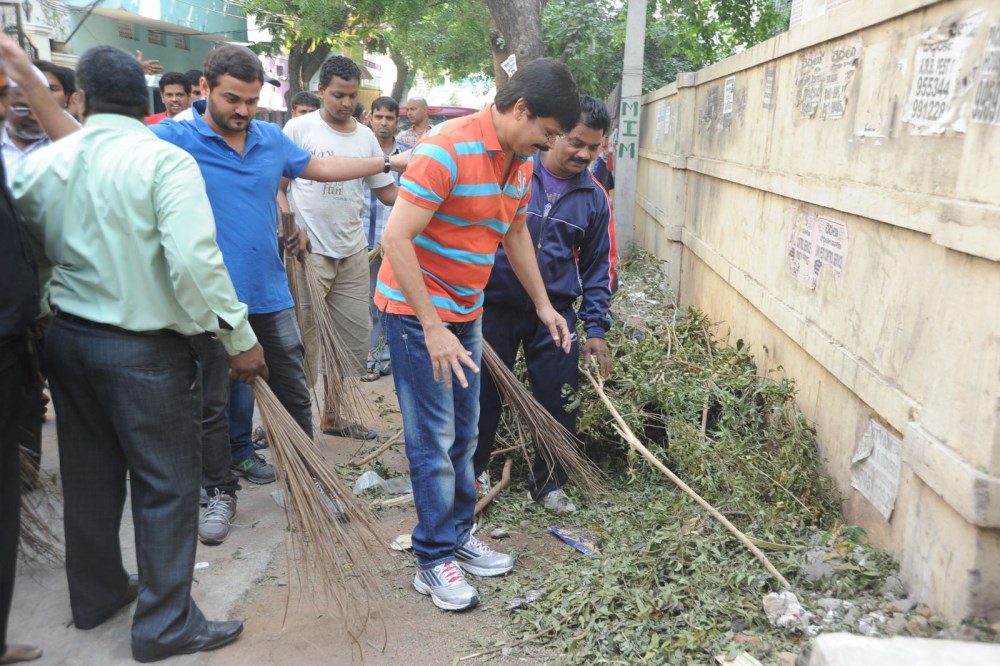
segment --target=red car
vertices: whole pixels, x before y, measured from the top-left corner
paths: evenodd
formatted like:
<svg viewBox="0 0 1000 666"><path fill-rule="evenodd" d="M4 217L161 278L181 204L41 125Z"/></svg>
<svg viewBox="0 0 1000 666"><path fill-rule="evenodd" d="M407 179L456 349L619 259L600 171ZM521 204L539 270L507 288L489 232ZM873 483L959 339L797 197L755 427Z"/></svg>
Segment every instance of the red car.
<svg viewBox="0 0 1000 666"><path fill-rule="evenodd" d="M437 125L452 118L460 117L476 113L479 109L455 106L428 106L428 114L430 122L434 125ZM399 130L409 129L410 123L407 117L407 109L405 104L400 106L400 121Z"/></svg>

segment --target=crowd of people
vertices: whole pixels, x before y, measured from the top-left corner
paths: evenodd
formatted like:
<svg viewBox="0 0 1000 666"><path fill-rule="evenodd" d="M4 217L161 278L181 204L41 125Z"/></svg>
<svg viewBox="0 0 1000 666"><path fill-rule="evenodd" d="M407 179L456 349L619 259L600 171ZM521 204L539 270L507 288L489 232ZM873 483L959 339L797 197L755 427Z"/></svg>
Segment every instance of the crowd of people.
<svg viewBox="0 0 1000 666"><path fill-rule="evenodd" d="M40 648L6 643L17 553L21 446L39 456L41 381L47 379L56 415L70 607L76 628L94 628L134 601L132 656L142 663L224 646L242 633L241 621L207 621L190 596L196 544L220 544L230 535L241 478L261 485L277 478L253 432L253 381L264 380L306 434L313 437L312 380L320 375L315 311L327 307L349 357L348 373L366 382L391 374L400 405L417 521L412 538L417 567L412 586L441 609L462 610L478 604L478 593L465 577L509 573L515 560L478 540L471 531L477 483L484 482L503 401L480 363L484 338L511 368L522 346L534 395L571 431L576 427L562 388L576 386L579 357L610 374L611 356L605 343L615 266L614 228L608 194L589 171L610 128L604 103L580 94L567 67L548 58L525 63L481 112L433 125L424 98L414 96L405 103L410 126L400 133L400 104L390 96L359 105L361 69L347 57L333 56L320 67L318 90L290 98L285 127L253 119L265 77L258 57L245 47L222 44L208 54L201 72L165 72L158 81L164 112L150 115L142 60L114 47L96 47L81 57L75 72L30 60L13 41L0 34L0 116L4 116L0 320L0 527L0 664L38 658ZM536 456L528 481L530 497L551 512L572 512L565 471ZM376 424L355 423L334 403L321 409L320 432L364 441L377 438ZM127 493L131 495L138 574L128 574L118 536ZM287 272L307 267L322 287L323 302L290 292ZM281 212L294 213L299 232L278 238ZM304 313L301 332L294 310L296 300Z"/></svg>

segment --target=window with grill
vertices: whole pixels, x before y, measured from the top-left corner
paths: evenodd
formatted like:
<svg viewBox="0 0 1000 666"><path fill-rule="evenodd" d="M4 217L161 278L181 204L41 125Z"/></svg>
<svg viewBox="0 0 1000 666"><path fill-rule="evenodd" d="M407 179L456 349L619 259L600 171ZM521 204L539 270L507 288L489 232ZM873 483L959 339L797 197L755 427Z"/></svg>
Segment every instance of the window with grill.
<svg viewBox="0 0 1000 666"><path fill-rule="evenodd" d="M148 42L153 45L164 46L166 45L166 36L164 32L156 30L148 30Z"/></svg>
<svg viewBox="0 0 1000 666"><path fill-rule="evenodd" d="M173 37L173 44L175 49L189 50L187 40L187 36L179 33L175 33Z"/></svg>
<svg viewBox="0 0 1000 666"><path fill-rule="evenodd" d="M120 21L118 23L118 33L119 37L125 39L136 40L134 24L128 22Z"/></svg>

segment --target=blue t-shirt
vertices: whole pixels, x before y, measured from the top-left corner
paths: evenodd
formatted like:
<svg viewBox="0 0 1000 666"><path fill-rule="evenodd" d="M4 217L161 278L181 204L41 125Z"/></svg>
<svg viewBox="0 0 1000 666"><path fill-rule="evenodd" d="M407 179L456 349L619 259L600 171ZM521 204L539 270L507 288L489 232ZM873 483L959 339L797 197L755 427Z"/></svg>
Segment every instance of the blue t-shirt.
<svg viewBox="0 0 1000 666"><path fill-rule="evenodd" d="M150 128L158 137L180 147L193 156L201 171L216 223L216 239L240 301L247 304L250 314L272 313L292 307L294 303L288 287L287 276L278 250L277 235L278 213L276 197L281 177L296 178L303 172L312 158L311 154L291 142L275 124L253 120L249 126L244 152L241 156L207 125L202 116L205 110L205 100L197 100L192 107L194 118L182 121L166 120Z"/></svg>

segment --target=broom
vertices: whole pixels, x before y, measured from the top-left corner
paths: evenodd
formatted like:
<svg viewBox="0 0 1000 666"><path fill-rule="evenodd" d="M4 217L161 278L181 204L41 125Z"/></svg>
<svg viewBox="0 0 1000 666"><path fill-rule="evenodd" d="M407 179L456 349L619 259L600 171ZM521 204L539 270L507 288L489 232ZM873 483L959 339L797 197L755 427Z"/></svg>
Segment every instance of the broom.
<svg viewBox="0 0 1000 666"><path fill-rule="evenodd" d="M43 484L40 471L26 448L22 446L20 450L20 473L22 488L33 488L32 492L21 492L21 499L19 541L19 559L26 564L41 561L57 567L64 563L64 553L56 544L61 540L50 527L43 515L57 515L57 508L61 503L57 486Z"/></svg>
<svg viewBox="0 0 1000 666"><path fill-rule="evenodd" d="M582 451L579 441L550 414L531 394L503 362L489 344L483 340L482 360L489 371L501 395L523 418L543 458L550 468L560 465L585 496L596 496L606 490L606 476Z"/></svg>
<svg viewBox="0 0 1000 666"><path fill-rule="evenodd" d="M342 421L359 423L375 418L370 402L366 400L357 383L356 360L341 339L337 332L335 322L328 308L324 306L325 295L318 277L310 264L306 262L302 265L303 286L311 304L313 322L317 339L320 373L324 378L324 400L322 406L323 413L335 413Z"/></svg>
<svg viewBox="0 0 1000 666"><path fill-rule="evenodd" d="M297 233L297 226L295 222L295 214L291 212L283 212L279 214L284 238L286 239L286 246L284 260L290 290L293 296L296 319L300 332L305 330L301 308L298 300L299 286L299 274L296 265L296 258L289 253L287 249L287 240L291 234ZM310 377L311 386L314 378ZM307 374L309 370L307 367Z"/></svg>
<svg viewBox="0 0 1000 666"><path fill-rule="evenodd" d="M323 460L315 444L287 412L264 381L258 377L252 386L270 446L279 483L284 492L286 514L289 524L290 563L294 566L303 589L316 590L334 602L349 636L360 651L362 638L369 630L381 632L380 644L367 642L377 649L384 650L387 640L387 631L381 605L384 596L380 588L381 577L375 567L377 555L383 552L375 520L366 508L359 504Z"/></svg>

